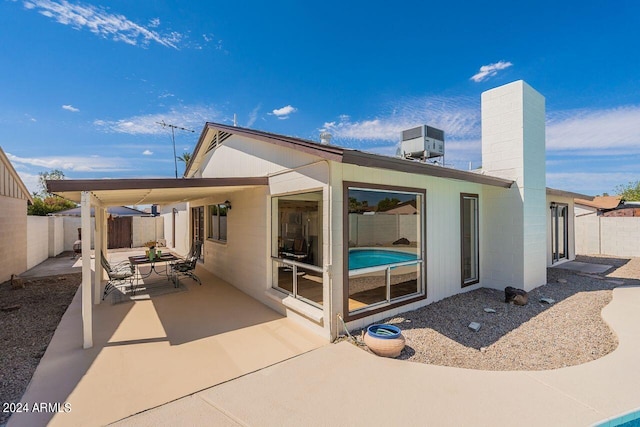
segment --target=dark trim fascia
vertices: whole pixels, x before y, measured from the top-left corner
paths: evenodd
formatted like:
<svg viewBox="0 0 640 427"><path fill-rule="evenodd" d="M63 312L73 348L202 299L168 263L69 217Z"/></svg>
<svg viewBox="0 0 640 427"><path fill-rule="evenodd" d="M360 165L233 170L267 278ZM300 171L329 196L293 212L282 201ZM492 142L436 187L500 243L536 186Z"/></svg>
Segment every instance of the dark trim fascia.
<svg viewBox="0 0 640 427"><path fill-rule="evenodd" d="M590 201L594 200L595 196L584 195L584 194L561 190L548 187L546 187L546 193L547 195L579 199Z"/></svg>
<svg viewBox="0 0 640 427"><path fill-rule="evenodd" d="M149 189L197 188L204 187L237 186L255 186L268 185L268 177L233 177L231 178L197 178L185 179L163 178L141 179L99 179L77 180L47 180L46 183L48 191L52 193L72 191L126 190Z"/></svg>
<svg viewBox="0 0 640 427"><path fill-rule="evenodd" d="M326 145L316 142L299 138L292 137L251 129L221 124L217 123L207 122L202 132L194 153L193 159L196 153L200 151L204 141L205 135L209 129L214 130L223 130L232 134L243 136L264 142L293 149L323 158L329 160L341 162L344 149L333 145ZM190 161L185 173L189 172L191 165Z"/></svg>
<svg viewBox="0 0 640 427"><path fill-rule="evenodd" d="M471 193L460 193L460 248L461 282L461 288L471 286L480 282L480 226L480 217L479 195ZM476 229L477 237L476 260L478 269L476 280L465 282L464 277L464 258L463 254L464 244L464 232L463 234L464 226L463 222L464 220L464 198L476 198L477 219L477 231Z"/></svg>
<svg viewBox="0 0 640 427"><path fill-rule="evenodd" d="M355 320L389 310L418 301L426 299L428 287L426 269L426 240L427 236L426 223L426 189L388 185L348 181L343 181L343 274L343 310L345 322ZM348 268L349 250L349 222L348 217L349 213L348 192L349 187L366 189L408 192L422 194L423 202L422 208L423 212L422 227L423 232L421 249L423 256L424 267L422 270L422 276L423 294L404 300L393 302L387 305L374 309L352 314L349 311L349 272Z"/></svg>
<svg viewBox="0 0 640 427"><path fill-rule="evenodd" d="M475 183L500 187L505 188L509 188L513 185L514 181L480 174L472 172L462 171L454 169L397 158L383 156L352 150L345 150L342 159L343 163L366 167L385 169L444 178L460 180Z"/></svg>

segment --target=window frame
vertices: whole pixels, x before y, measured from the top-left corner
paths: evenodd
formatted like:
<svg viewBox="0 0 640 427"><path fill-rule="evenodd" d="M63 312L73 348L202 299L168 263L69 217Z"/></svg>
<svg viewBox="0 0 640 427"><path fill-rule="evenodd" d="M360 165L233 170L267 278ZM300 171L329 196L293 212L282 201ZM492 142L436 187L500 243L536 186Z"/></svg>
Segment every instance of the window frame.
<svg viewBox="0 0 640 427"><path fill-rule="evenodd" d="M419 301L427 299L428 295L426 239L428 235L426 224L427 224L427 192L425 188L404 187L400 186L388 185L351 181L343 181L343 310L345 321L351 321L370 316ZM376 304L369 309L364 308L353 312L349 312L349 244L349 188L376 191L400 192L420 194L422 198L422 209L423 215L420 223L421 229L421 253L422 257L420 290L418 294L411 294L405 297L401 297L396 300L392 299L391 302Z"/></svg>
<svg viewBox="0 0 640 427"><path fill-rule="evenodd" d="M206 205L207 211L207 240L226 244L228 240L228 223L225 223L225 239L221 238L222 234L221 232L222 228L220 211L221 207L225 209L227 214L223 215L228 218L228 209L225 203L214 203ZM214 218L213 220L214 215L217 219L215 220L217 223L217 235L214 235ZM214 206L217 210L216 215L211 214Z"/></svg>
<svg viewBox="0 0 640 427"><path fill-rule="evenodd" d="M479 195L472 193L460 193L460 249L461 283L462 288L476 284L480 282L480 234L479 219L480 215L479 200ZM465 199L470 199L475 200L475 216L474 214L475 240L476 262L477 269L475 278L465 279L464 267L464 220L465 212L464 205Z"/></svg>

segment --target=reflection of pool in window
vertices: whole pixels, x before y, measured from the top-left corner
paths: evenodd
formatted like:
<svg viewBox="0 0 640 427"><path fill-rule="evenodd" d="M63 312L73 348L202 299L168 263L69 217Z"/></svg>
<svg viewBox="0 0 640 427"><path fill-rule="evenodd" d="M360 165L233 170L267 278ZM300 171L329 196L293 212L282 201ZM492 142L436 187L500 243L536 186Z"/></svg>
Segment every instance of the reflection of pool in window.
<svg viewBox="0 0 640 427"><path fill-rule="evenodd" d="M349 270L354 270L369 267L398 263L406 261L410 261L418 259L418 257L415 253L411 253L381 249L374 249L351 249L349 252Z"/></svg>
<svg viewBox="0 0 640 427"><path fill-rule="evenodd" d="M348 230L348 301L349 313L363 311L424 295L423 276L423 254L424 193L411 191L348 187L348 200L349 212L345 224Z"/></svg>

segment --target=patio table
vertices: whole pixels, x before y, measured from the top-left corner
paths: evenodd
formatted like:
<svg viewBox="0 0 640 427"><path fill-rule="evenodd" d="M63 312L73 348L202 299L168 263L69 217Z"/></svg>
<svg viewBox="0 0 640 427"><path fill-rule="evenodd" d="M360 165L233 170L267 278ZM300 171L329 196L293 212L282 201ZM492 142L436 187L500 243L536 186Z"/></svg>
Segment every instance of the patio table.
<svg viewBox="0 0 640 427"><path fill-rule="evenodd" d="M129 261L136 269L136 283L132 292L135 296L135 288L138 284L140 278L144 279L148 277L153 273L160 275L165 275L167 279L172 281L175 287L179 287L179 280L177 275L171 267L177 261L183 260L172 253L163 253L159 257L157 256L152 259L145 255L132 256L128 257ZM140 267L147 265L151 267L148 273L144 274L140 272ZM157 264L164 264L164 270L157 269Z"/></svg>

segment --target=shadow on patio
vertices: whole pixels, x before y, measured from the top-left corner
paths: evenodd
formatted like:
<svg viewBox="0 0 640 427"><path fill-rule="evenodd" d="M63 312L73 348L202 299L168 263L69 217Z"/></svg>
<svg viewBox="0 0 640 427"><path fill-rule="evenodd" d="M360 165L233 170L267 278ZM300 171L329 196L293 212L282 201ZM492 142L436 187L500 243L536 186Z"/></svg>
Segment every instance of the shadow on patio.
<svg viewBox="0 0 640 427"><path fill-rule="evenodd" d="M265 306L198 266L197 272L203 283L202 287L189 279L182 279L189 291L158 296L151 299L112 305L107 302L94 307L94 348L82 351L81 308L79 291L64 316L23 398L23 402L50 402L69 403L71 410L66 413L17 413L10 419L9 426L37 425L103 425L263 368L322 346L326 341Z"/></svg>

